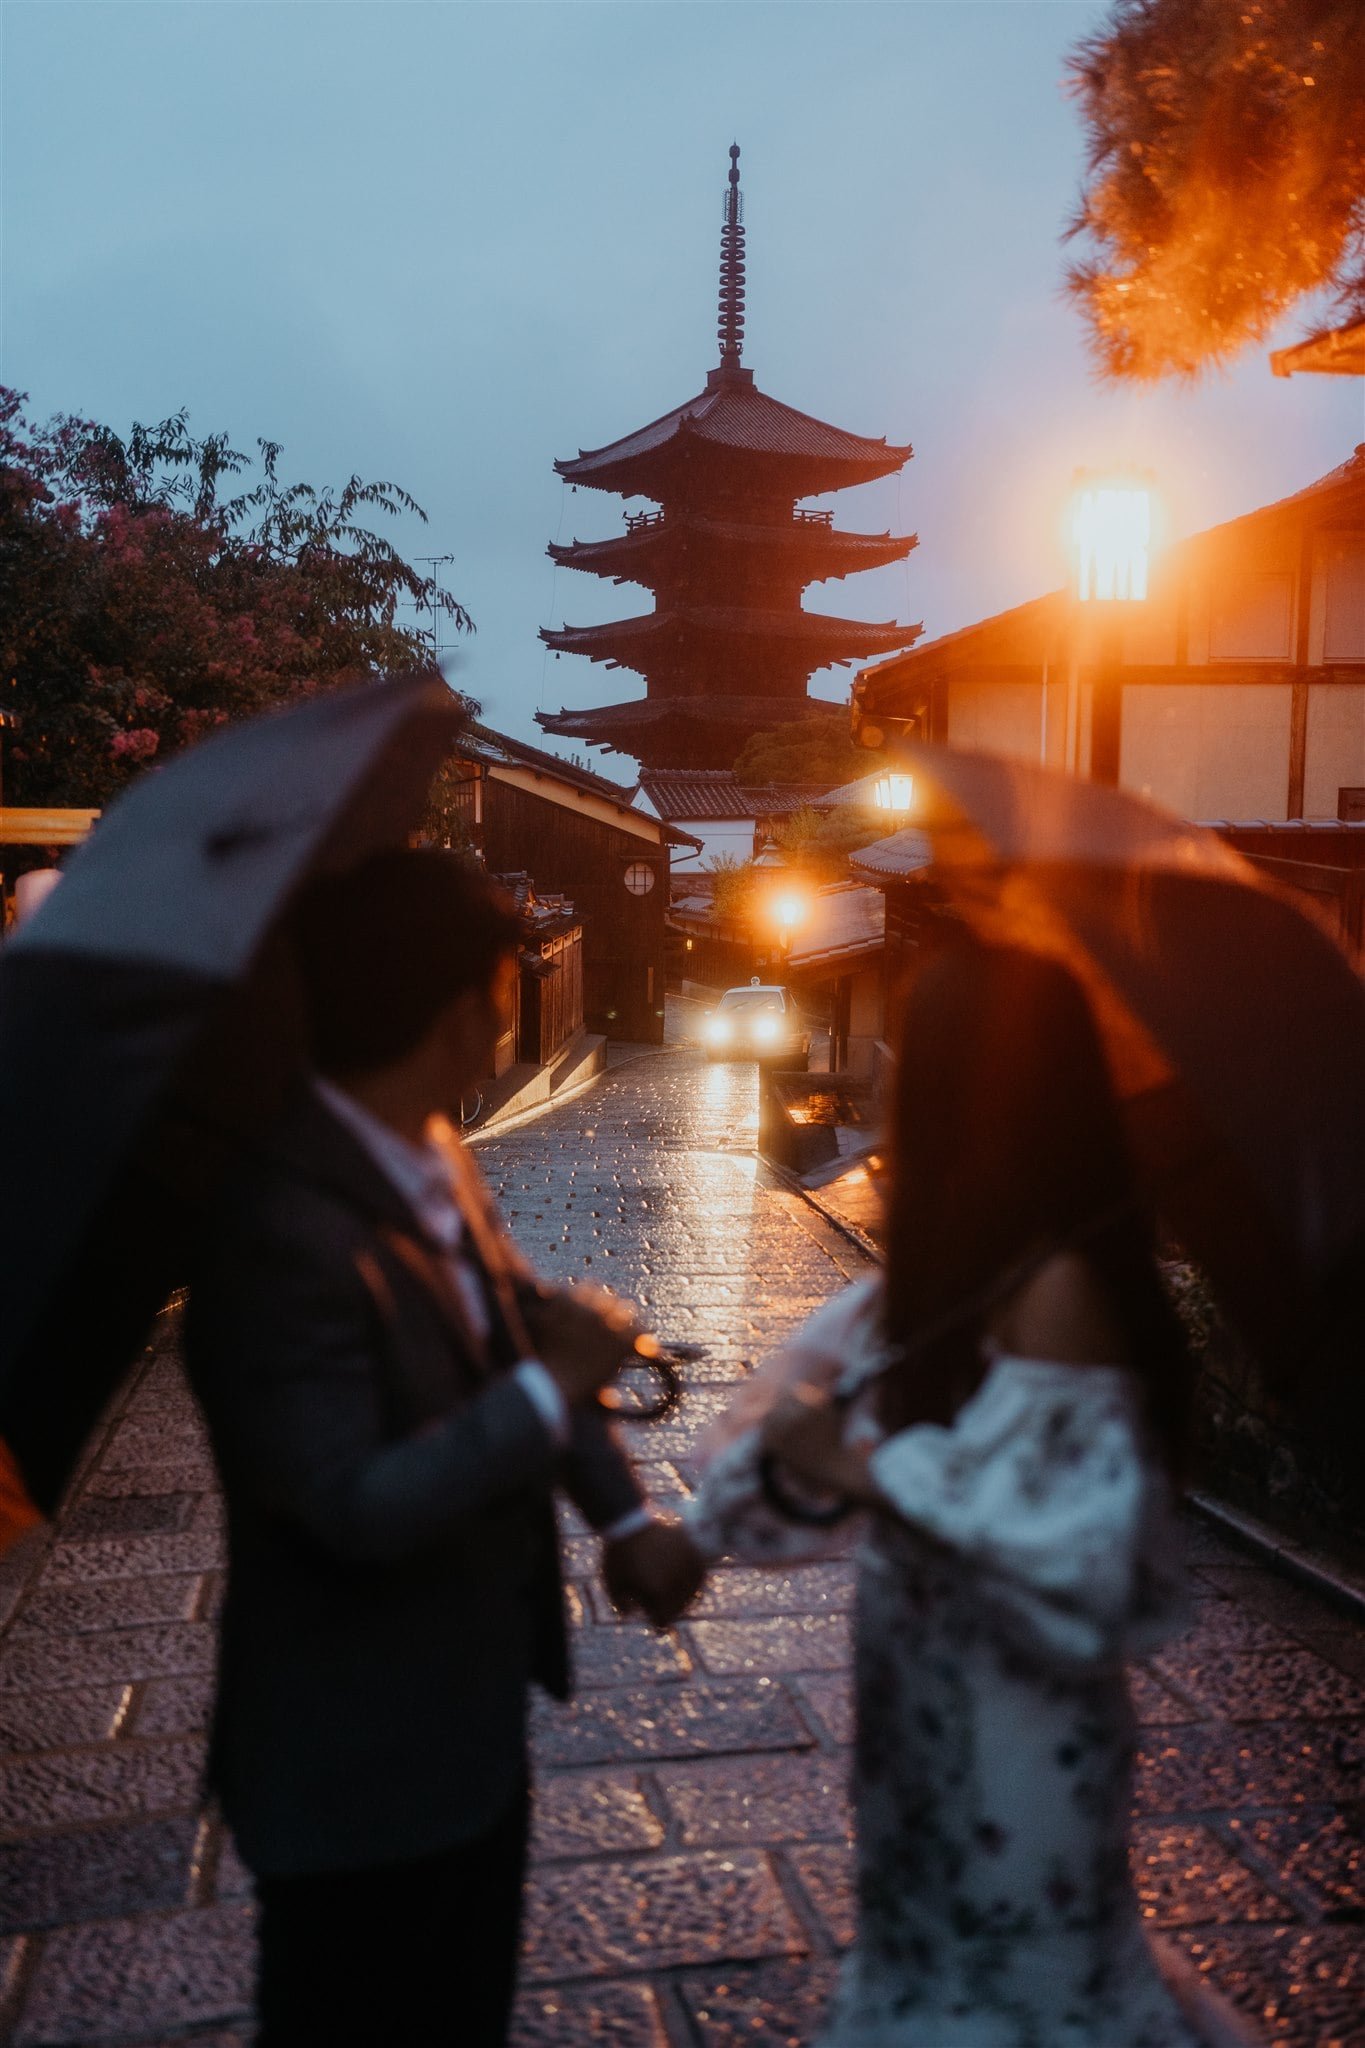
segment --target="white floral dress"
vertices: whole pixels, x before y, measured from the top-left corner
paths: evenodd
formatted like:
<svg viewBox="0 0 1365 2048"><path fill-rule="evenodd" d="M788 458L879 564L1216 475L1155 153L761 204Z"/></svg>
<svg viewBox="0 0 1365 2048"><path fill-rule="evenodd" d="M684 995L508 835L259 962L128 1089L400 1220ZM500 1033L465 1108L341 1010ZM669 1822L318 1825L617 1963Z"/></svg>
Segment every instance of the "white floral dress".
<svg viewBox="0 0 1365 2048"><path fill-rule="evenodd" d="M1133 1731L1123 1660L1153 1648L1182 1618L1168 1488L1144 1449L1133 1383L1122 1370L995 1356L978 1391L949 1427L921 1425L876 1442L870 1469L894 1512L868 1519L859 1555L855 1663L857 1723L855 1766L859 1927L822 2040L827 2048L1182 2048L1212 2038L1172 1995L1143 1935L1126 1862ZM811 1552L811 1534L770 1509L757 1483L757 1430L750 1425L711 1458L692 1510L693 1526L710 1549L776 1561ZM854 1389L876 1370L878 1278L853 1287L805 1325L773 1379L808 1376ZM853 1400L850 1429L871 1433L866 1401Z"/></svg>

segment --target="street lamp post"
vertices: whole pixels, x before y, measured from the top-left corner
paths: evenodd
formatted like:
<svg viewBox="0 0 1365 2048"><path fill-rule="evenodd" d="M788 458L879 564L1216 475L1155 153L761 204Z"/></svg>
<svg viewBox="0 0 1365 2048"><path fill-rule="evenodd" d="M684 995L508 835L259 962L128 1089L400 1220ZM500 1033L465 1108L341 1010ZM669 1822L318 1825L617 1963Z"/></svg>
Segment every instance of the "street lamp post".
<svg viewBox="0 0 1365 2048"><path fill-rule="evenodd" d="M1104 475L1080 471L1074 480L1071 521L1073 568L1070 645L1067 702L1066 765L1079 773L1087 750L1090 779L1116 787L1119 780L1122 742L1122 666L1124 629L1134 607L1145 602L1148 593L1153 521L1151 479L1145 472L1128 472ZM1080 664L1086 652L1091 654L1089 749L1083 747Z"/></svg>
<svg viewBox="0 0 1365 2048"><path fill-rule="evenodd" d="M807 918L809 907L807 895L793 872L786 855L771 837L753 861L754 871L763 878L760 883L759 912L765 924L776 933L779 965L785 965L789 957L794 932Z"/></svg>

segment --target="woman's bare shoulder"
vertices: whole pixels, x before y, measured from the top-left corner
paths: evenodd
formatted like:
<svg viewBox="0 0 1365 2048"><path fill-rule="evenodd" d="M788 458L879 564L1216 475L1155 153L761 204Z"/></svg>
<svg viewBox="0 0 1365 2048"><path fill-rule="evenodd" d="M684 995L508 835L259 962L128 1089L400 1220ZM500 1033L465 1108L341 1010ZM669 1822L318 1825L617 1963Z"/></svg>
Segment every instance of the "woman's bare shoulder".
<svg viewBox="0 0 1365 2048"><path fill-rule="evenodd" d="M991 1335L1005 1350L1017 1356L1073 1364L1122 1365L1127 1362L1128 1344L1107 1292L1090 1263L1079 1252L1064 1250L1051 1255L1021 1286L992 1323Z"/></svg>

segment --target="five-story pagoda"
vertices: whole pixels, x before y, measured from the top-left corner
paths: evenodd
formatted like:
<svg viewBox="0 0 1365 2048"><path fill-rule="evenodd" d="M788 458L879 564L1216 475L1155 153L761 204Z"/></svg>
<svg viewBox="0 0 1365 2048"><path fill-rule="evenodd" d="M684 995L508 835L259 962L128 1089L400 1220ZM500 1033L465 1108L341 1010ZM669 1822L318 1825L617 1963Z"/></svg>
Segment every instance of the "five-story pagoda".
<svg viewBox="0 0 1365 2048"><path fill-rule="evenodd" d="M657 601L652 612L595 626L541 629L549 647L640 672L646 680L645 697L594 709L537 714L546 731L636 756L647 767L726 768L752 733L829 710L806 693L810 676L819 668L907 648L923 629L918 625L868 623L806 611L800 599L806 585L903 559L917 537L838 531L829 512L798 509L797 501L893 474L909 460L913 449L844 432L765 395L741 362L744 324L744 232L736 144L731 159L722 233L718 367L708 374L704 393L633 434L554 466L572 484L652 501L659 509L627 516L625 532L606 540L553 545L547 551L558 564L651 588Z"/></svg>

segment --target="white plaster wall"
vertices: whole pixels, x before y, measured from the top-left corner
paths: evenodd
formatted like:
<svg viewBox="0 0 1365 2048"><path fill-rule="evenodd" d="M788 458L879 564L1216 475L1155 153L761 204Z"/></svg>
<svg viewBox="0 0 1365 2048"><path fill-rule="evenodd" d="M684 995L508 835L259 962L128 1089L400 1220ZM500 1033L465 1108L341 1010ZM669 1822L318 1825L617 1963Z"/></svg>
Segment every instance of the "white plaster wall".
<svg viewBox="0 0 1365 2048"><path fill-rule="evenodd" d="M1043 698L1041 684L1010 684L976 683L953 678L948 694L948 740L956 746L1037 762L1041 758ZM1065 729L1065 672L1059 665L1055 681L1049 686L1049 740Z"/></svg>
<svg viewBox="0 0 1365 2048"><path fill-rule="evenodd" d="M1210 659L1287 661L1293 658L1293 634L1295 610L1295 579L1291 568L1287 567L1249 571L1215 588L1212 596L1209 651Z"/></svg>
<svg viewBox="0 0 1365 2048"><path fill-rule="evenodd" d="M1188 658L1191 663L1224 660L1292 660L1296 629L1297 537L1279 533L1241 544L1236 551L1220 550L1198 566L1191 583Z"/></svg>
<svg viewBox="0 0 1365 2048"><path fill-rule="evenodd" d="M1309 687L1305 763L1304 815L1335 820L1338 813L1338 792L1341 786L1365 787L1365 684L1329 685L1321 684Z"/></svg>
<svg viewBox="0 0 1365 2048"><path fill-rule="evenodd" d="M1121 784L1190 819L1285 819L1287 812L1291 690L1288 685L1192 684L1184 685L1131 685L1123 691Z"/></svg>
<svg viewBox="0 0 1365 2048"><path fill-rule="evenodd" d="M754 851L754 820L695 821L677 820L679 827L704 841L702 851L696 855L687 849L675 849L671 867L673 873L693 872L713 866L718 858L727 855L740 861L751 858Z"/></svg>
<svg viewBox="0 0 1365 2048"><path fill-rule="evenodd" d="M1135 604L1131 609L1131 616L1125 621L1121 638L1121 660L1127 664L1141 666L1174 664L1177 652L1177 624L1175 595L1167 586L1143 603Z"/></svg>

